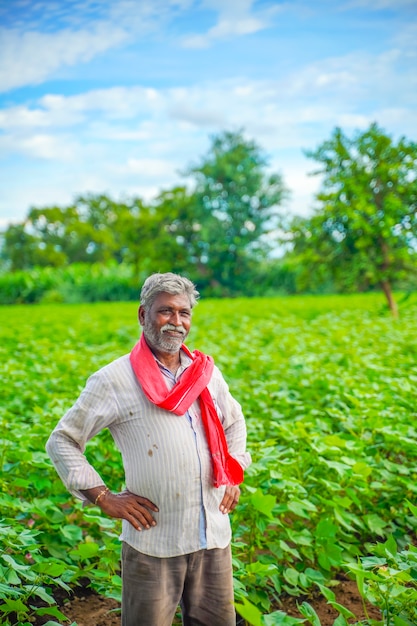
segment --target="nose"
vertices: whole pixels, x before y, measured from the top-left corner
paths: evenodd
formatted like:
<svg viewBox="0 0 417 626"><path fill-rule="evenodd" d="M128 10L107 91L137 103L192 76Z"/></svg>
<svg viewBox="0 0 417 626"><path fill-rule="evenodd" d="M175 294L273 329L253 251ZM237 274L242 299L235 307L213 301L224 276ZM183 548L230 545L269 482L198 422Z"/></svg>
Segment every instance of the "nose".
<svg viewBox="0 0 417 626"><path fill-rule="evenodd" d="M182 322L180 312L178 311L173 311L171 317L171 323L175 325L176 326L182 326Z"/></svg>

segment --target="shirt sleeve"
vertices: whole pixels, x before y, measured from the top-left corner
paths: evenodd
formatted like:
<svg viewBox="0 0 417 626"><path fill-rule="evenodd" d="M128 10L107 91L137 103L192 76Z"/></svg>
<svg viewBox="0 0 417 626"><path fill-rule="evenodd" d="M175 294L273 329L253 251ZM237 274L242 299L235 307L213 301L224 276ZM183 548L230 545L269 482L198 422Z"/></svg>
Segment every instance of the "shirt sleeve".
<svg viewBox="0 0 417 626"><path fill-rule="evenodd" d="M211 394L224 429L229 451L230 454L237 460L244 470L251 464L251 456L246 450L246 444L247 434L246 425L241 406L231 394L228 386L221 373L217 367L215 367L213 373L212 381L210 382L209 387Z"/></svg>
<svg viewBox="0 0 417 626"><path fill-rule="evenodd" d="M79 491L88 489L105 484L101 477L88 461L84 454L87 441L99 432L110 425L117 417L117 404L113 389L102 372L98 372L89 378L84 389L76 402L60 420L50 436L46 445L46 449L58 474L69 491L75 496L81 499L87 499Z"/></svg>

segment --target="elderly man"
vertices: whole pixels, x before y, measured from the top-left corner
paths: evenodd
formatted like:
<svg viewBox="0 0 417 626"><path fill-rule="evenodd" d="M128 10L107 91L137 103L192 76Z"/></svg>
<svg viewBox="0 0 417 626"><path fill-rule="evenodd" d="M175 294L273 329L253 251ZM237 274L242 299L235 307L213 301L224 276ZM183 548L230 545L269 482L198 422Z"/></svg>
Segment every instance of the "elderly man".
<svg viewBox="0 0 417 626"><path fill-rule="evenodd" d="M73 494L98 506L109 516L122 519L122 626L171 626L177 607L181 604L183 625L230 626L235 624L230 543L231 532L228 514L237 506L244 469L250 464L250 457L246 450L246 428L240 406L231 395L221 374L209 356L197 351L191 353L183 343L190 330L192 309L199 296L192 282L182 276L167 273L151 275L144 283L140 296L139 321L143 330L140 340L130 353L114 361L91 376L76 403L58 423L47 443L48 453L65 485ZM109 428L123 458L126 490L113 494L106 486L105 481L83 456L87 441L104 428Z"/></svg>

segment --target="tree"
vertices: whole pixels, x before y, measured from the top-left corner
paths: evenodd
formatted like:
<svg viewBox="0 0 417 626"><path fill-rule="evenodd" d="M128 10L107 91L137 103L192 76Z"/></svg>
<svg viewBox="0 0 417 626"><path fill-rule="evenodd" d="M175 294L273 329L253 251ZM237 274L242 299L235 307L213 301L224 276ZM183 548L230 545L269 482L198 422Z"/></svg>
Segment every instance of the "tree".
<svg viewBox="0 0 417 626"><path fill-rule="evenodd" d="M51 247L46 245L42 245L38 237L28 232L25 227L25 222L18 224L11 224L2 235L2 255L6 268L13 270L23 270L31 268L37 265L44 265L49 264L55 266L62 265L65 261L64 255Z"/></svg>
<svg viewBox="0 0 417 626"><path fill-rule="evenodd" d="M313 174L323 174L322 188L316 197L320 204L311 218L295 218L289 228L295 255L304 267L304 279L313 275L318 280L333 279L336 285L344 289L363 289L378 286L383 290L389 307L394 316L399 315L393 295L393 285L409 273L417 270L417 144L402 138L396 143L374 123L364 132L358 132L351 138L344 135L340 128L335 129L330 140L326 141L315 150L307 152L307 156L322 164L322 168Z"/></svg>
<svg viewBox="0 0 417 626"><path fill-rule="evenodd" d="M211 286L213 293L228 295L249 292L252 279L252 268L268 255L271 246L265 236L277 226L278 207L287 192L279 174L266 175L267 158L255 142L246 140L241 132L223 132L213 138L211 146L207 154L198 165L191 167L187 173L195 178L195 212L191 230L184 237L190 248L190 257L194 259L200 273L200 282Z"/></svg>
<svg viewBox="0 0 417 626"><path fill-rule="evenodd" d="M155 215L155 219L159 227L158 231L159 263L164 262L166 267L165 271L172 271L189 275L194 280L198 281L198 277L203 269L199 264L198 250L201 246L199 211L198 202L194 193L184 186L178 186L168 190L162 191L152 204ZM160 250L165 251L161 260Z"/></svg>
<svg viewBox="0 0 417 626"><path fill-rule="evenodd" d="M12 270L25 269L35 266L50 266L55 267L73 263L89 263L106 262L111 259L121 260L121 238L117 226L123 213L129 210L125 204L117 204L106 196L89 194L77 198L72 206L62 208L57 206L30 209L27 217L21 224L9 226L3 234L3 255Z"/></svg>
<svg viewBox="0 0 417 626"><path fill-rule="evenodd" d="M130 211L123 213L117 223L117 227L123 243L123 259L134 265L136 273L162 272L169 271L184 272L185 268L189 269L187 252L181 233L185 227L179 226L188 217L187 207L189 203L189 197L185 188L179 187L163 192L149 205L145 205L139 200L134 200L130 205Z"/></svg>
<svg viewBox="0 0 417 626"><path fill-rule="evenodd" d="M117 203L104 194L89 194L77 197L72 208L77 212L78 220L71 225L67 247L68 256L71 262L104 263L111 259L121 262L120 241L120 233L118 227L118 223L124 212L130 210L125 203Z"/></svg>

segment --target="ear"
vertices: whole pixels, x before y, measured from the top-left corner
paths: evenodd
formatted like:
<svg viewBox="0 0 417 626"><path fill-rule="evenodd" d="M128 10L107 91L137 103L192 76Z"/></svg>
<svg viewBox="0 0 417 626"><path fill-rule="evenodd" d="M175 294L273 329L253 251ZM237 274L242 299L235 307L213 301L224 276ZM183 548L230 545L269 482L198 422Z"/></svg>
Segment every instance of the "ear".
<svg viewBox="0 0 417 626"><path fill-rule="evenodd" d="M138 310L138 319L141 326L143 326L145 321L145 310L142 305L141 305Z"/></svg>

